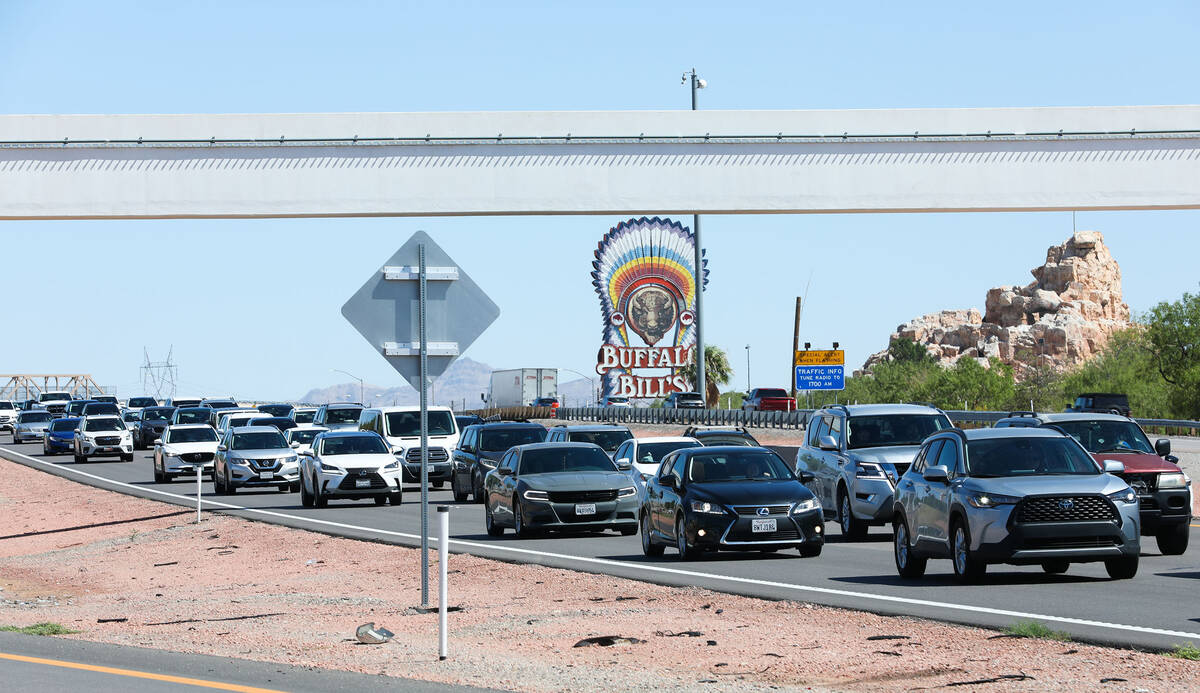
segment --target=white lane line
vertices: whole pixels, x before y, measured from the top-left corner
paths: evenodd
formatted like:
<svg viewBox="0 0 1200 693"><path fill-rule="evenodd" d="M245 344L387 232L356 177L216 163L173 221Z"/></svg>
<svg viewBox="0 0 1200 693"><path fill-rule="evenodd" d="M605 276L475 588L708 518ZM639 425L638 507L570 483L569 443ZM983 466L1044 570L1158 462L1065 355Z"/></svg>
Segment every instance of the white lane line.
<svg viewBox="0 0 1200 693"><path fill-rule="evenodd" d="M628 570L718 581L730 583L838 596L878 602L901 604L1016 618L1038 620L1123 631L1192 639L1200 639L1200 633L1193 633L1082 619L885 595L716 574L695 571L533 550L493 544L452 539L449 543L451 547L476 548L522 555L557 559ZM206 500L206 506L217 506L228 509L344 529L356 530L409 539L420 539L420 535L341 523ZM132 489L190 502L195 497L176 494L117 481L69 467L46 462L5 448L8 453L17 455L31 462ZM437 538L431 536L429 540L431 547L437 545Z"/></svg>

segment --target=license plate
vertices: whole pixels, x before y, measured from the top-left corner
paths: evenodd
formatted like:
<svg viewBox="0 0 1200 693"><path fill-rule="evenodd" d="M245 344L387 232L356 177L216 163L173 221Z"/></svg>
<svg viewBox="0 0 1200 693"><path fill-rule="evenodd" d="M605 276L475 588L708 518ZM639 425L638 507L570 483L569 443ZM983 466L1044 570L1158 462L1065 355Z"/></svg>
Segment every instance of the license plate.
<svg viewBox="0 0 1200 693"><path fill-rule="evenodd" d="M371 479L356 479L355 484L356 488L370 488L371 484Z"/></svg>
<svg viewBox="0 0 1200 693"><path fill-rule="evenodd" d="M777 519L753 519L751 528L753 533L760 533L773 532L777 531Z"/></svg>
<svg viewBox="0 0 1200 693"><path fill-rule="evenodd" d="M575 515L592 515L596 514L596 504L575 504Z"/></svg>
<svg viewBox="0 0 1200 693"><path fill-rule="evenodd" d="M101 448L103 452L112 452L116 451L116 448L110 447Z"/></svg>
<svg viewBox="0 0 1200 693"><path fill-rule="evenodd" d="M265 479L273 479L275 475L274 472L260 472L260 478Z"/></svg>

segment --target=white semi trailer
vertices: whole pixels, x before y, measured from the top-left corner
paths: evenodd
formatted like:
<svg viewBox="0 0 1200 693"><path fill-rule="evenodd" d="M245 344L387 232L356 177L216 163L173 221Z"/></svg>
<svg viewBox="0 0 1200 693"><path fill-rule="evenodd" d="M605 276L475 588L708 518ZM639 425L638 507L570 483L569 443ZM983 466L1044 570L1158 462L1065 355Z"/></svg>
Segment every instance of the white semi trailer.
<svg viewBox="0 0 1200 693"><path fill-rule="evenodd" d="M541 397L558 397L558 385L557 368L522 368L515 369L492 371L487 405L494 408L528 406Z"/></svg>

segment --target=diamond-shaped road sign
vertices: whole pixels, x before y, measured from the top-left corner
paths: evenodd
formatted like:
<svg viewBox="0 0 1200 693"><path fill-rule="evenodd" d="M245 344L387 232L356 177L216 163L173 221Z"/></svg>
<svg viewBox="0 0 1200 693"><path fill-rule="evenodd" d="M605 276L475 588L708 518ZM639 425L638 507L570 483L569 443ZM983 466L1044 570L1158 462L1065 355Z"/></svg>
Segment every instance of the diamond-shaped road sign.
<svg viewBox="0 0 1200 693"><path fill-rule="evenodd" d="M420 391L419 336L419 246L424 245L427 289L426 304L427 377L431 380L441 375L457 356L467 349L500 314L500 309L466 273L457 267L445 251L425 232L418 231L343 305L342 314L352 325L416 390Z"/></svg>

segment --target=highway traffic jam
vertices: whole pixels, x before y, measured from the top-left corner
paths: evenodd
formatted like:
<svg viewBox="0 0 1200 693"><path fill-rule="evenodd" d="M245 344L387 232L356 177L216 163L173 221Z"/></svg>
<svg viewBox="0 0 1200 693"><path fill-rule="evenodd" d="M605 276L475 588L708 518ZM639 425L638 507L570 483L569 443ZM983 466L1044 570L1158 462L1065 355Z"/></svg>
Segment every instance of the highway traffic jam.
<svg viewBox="0 0 1200 693"><path fill-rule="evenodd" d="M457 503L482 503L484 531L491 537L615 531L624 536L639 535L643 554L656 557L669 548L684 561L717 551L772 552L794 549L803 557L819 557L825 542L825 520L837 522L844 541L863 540L870 526L891 526L895 570L902 579L921 579L930 560L948 559L955 578L974 582L993 564L1040 566L1047 574L1064 574L1073 563L1101 562L1113 580L1136 576L1143 542L1152 538L1163 555L1181 555L1188 549L1192 482L1175 463L1168 440L1151 441L1135 421L1119 414L1014 412L991 428L961 430L940 409L914 404L830 406L813 412L793 461L762 445L744 428L689 427L678 436L638 438L625 426L610 424L543 425L525 420L485 420L437 406L428 411L427 477L432 490L448 490ZM174 398L161 403L150 397L72 399L68 393L48 392L26 402L0 402L0 423L16 443L40 443L43 456L71 455L78 465L101 457L133 462L136 450L153 450L149 475L157 484L205 473L219 495L262 489L299 494L301 506L325 508L333 501L369 501L377 505L401 505L405 487L421 482L420 413L416 406L368 407L348 402L306 407L282 403L241 406L233 399Z"/></svg>

